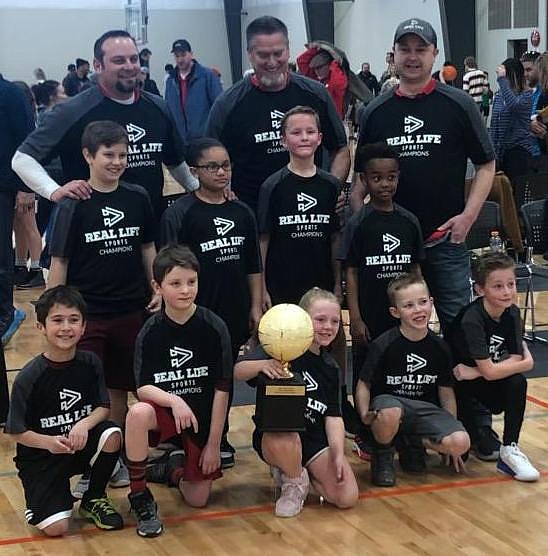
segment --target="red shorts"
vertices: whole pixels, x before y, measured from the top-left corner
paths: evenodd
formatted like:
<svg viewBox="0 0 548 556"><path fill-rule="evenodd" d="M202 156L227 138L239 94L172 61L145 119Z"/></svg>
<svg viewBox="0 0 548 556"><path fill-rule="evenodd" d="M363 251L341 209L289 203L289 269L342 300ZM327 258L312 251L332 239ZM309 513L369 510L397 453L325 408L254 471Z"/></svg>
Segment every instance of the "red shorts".
<svg viewBox="0 0 548 556"><path fill-rule="evenodd" d="M96 354L102 362L104 371L105 381L108 388L127 391L135 391L136 389L133 365L135 344L136 338L144 322L143 312L139 311L109 318L92 319L87 321L85 331L78 345L78 349L87 350Z"/></svg>
<svg viewBox="0 0 548 556"><path fill-rule="evenodd" d="M174 419L170 409L150 402L146 402L154 408L157 422L157 429L149 432L149 445L153 447L174 437L180 436L185 454L184 463L177 478L181 478L185 481L194 481L215 480L222 477L222 472L220 467L215 471L207 475L202 473L199 462L204 445L200 446L197 440L184 431L181 433L177 433Z"/></svg>

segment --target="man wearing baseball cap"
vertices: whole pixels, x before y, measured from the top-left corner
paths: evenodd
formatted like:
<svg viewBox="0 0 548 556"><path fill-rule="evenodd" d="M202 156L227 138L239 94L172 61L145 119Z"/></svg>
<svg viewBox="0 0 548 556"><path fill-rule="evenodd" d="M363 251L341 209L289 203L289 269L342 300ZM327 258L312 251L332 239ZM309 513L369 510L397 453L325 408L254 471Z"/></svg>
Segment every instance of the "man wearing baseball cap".
<svg viewBox="0 0 548 556"><path fill-rule="evenodd" d="M173 73L166 81L165 98L170 112L182 137L186 141L203 136L206 122L213 103L222 91L221 83L218 75L208 68L203 66L195 59L189 42L185 39L178 39L173 44L171 52L173 53L176 67Z"/></svg>
<svg viewBox="0 0 548 556"><path fill-rule="evenodd" d="M432 69L438 52L436 32L429 22L416 18L402 21L395 30L393 49L396 71L400 79L400 85L391 92L378 97L367 106L362 116L358 146L383 140L398 151L400 159L400 180L394 200L401 206L415 214L420 221L425 241L426 259L422 265L422 270L435 302L437 313L444 331L461 308L469 302L469 259L464 241L490 190L495 170L494 151L482 119L471 97L462 91L431 79ZM465 174L468 157L476 166L476 172L467 201L464 196ZM355 210L362 205L365 192L361 184L356 182L352 194L352 205Z"/></svg>

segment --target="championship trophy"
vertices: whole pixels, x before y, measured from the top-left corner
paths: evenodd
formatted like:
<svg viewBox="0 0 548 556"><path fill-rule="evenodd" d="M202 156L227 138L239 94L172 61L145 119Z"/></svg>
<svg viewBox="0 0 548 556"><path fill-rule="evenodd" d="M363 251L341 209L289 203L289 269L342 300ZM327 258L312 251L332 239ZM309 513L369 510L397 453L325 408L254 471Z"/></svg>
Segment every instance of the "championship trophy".
<svg viewBox="0 0 548 556"><path fill-rule="evenodd" d="M285 377L272 379L259 372L257 379L257 388L255 421L260 432L301 432L305 430L304 412L306 403L306 393L305 384L301 375L290 372L290 362L305 353L311 345L314 335L312 322L308 313L295 304L280 304L273 307L264 314L258 326L259 340L265 352L273 358L281 362Z"/></svg>

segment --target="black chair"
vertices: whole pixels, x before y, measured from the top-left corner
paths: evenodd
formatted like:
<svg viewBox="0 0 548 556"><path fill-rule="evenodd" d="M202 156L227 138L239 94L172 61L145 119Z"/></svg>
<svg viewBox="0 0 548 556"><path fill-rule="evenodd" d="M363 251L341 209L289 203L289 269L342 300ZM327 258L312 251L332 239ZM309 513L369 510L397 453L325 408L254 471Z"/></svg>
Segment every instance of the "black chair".
<svg viewBox="0 0 548 556"><path fill-rule="evenodd" d="M524 328L528 310L531 310L531 330L530 334L524 334L525 338L531 341L536 341L548 343L548 340L537 335L537 327L535 315L534 289L533 286L533 275L548 278L548 269L543 268L536 264L532 255L545 252L545 225L544 221L545 215L545 205L546 201L543 199L533 201L525 204L520 208L520 212L524 225L524 229L526 249L526 262L516 265L516 275L518 279L526 279L528 282L525 301L524 314Z"/></svg>
<svg viewBox="0 0 548 556"><path fill-rule="evenodd" d="M513 181L514 197L515 199L516 207L520 207L527 203L542 199L548 196L548 172L538 172L536 173L530 173L526 175L517 177Z"/></svg>

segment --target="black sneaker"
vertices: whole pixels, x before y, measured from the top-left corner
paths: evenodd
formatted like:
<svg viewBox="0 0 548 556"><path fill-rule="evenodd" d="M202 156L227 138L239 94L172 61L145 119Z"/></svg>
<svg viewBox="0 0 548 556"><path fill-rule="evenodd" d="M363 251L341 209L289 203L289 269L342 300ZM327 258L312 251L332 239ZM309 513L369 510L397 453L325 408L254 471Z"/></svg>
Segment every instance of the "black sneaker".
<svg viewBox="0 0 548 556"><path fill-rule="evenodd" d="M184 452L181 450L172 450L174 451L168 452L154 463L146 467L145 472L145 477L147 481L160 484L166 484L170 487L179 486L171 480L172 472L177 468L183 467L184 463Z"/></svg>
<svg viewBox="0 0 548 556"><path fill-rule="evenodd" d="M396 481L395 479L394 456L394 450L391 448L385 448L383 449L375 448L372 454L371 461L371 481L375 486L389 487L394 486Z"/></svg>
<svg viewBox="0 0 548 556"><path fill-rule="evenodd" d="M484 461L494 461L498 460L501 443L497 434L490 426L482 426L477 431L477 436L473 445L474 452L477 458Z"/></svg>
<svg viewBox="0 0 548 556"><path fill-rule="evenodd" d="M15 286L19 286L21 284L25 283L28 279L29 271L26 266L16 266L15 265L14 270L13 282Z"/></svg>
<svg viewBox="0 0 548 556"><path fill-rule="evenodd" d="M136 493L130 493L128 496L132 513L134 513L137 521L136 531L140 536L147 537L155 537L161 534L163 530L163 526L158 516L157 505L149 489L147 487L144 491Z"/></svg>
<svg viewBox="0 0 548 556"><path fill-rule="evenodd" d="M38 269L30 269L28 272L27 278L21 283L17 285L17 289L29 289L41 287L45 287L45 281L43 275L42 268Z"/></svg>
<svg viewBox="0 0 548 556"><path fill-rule="evenodd" d="M85 496L81 501L79 509L79 514L83 517L93 521L98 528L106 530L122 530L124 525L122 517L114 508L111 501L104 494L103 497L95 499L87 499Z"/></svg>
<svg viewBox="0 0 548 556"><path fill-rule="evenodd" d="M419 439L412 439L406 438L402 440L401 444L398 448L399 459L399 463L402 470L409 473L422 473L426 472L426 451Z"/></svg>
<svg viewBox="0 0 548 556"><path fill-rule="evenodd" d="M227 469L233 467L235 464L235 456L234 458L235 449L227 440L226 436L224 436L221 441L220 449L221 467L223 469Z"/></svg>

